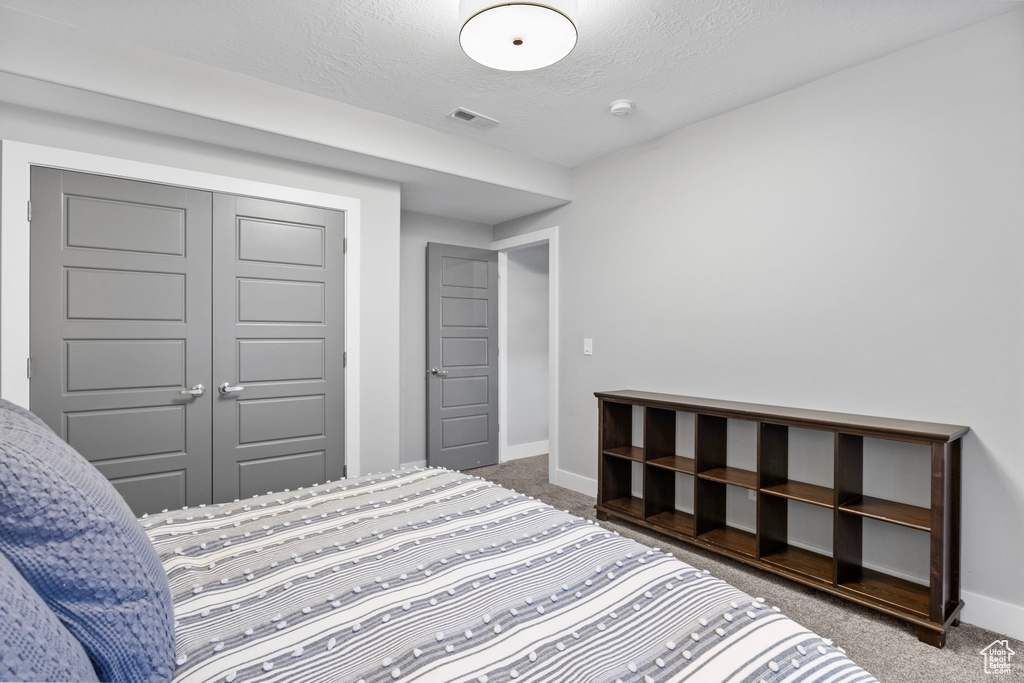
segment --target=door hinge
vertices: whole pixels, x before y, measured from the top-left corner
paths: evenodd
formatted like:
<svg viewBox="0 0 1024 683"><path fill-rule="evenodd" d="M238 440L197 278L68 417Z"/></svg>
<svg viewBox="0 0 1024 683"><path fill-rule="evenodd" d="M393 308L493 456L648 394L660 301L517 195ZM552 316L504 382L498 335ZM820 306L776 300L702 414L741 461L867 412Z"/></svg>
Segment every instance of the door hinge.
<svg viewBox="0 0 1024 683"><path fill-rule="evenodd" d="M346 236L344 239L343 237L343 253L347 254L348 248L348 241Z"/></svg>
<svg viewBox="0 0 1024 683"><path fill-rule="evenodd" d="M343 352L343 367L347 367L347 351L345 352Z"/></svg>
<svg viewBox="0 0 1024 683"><path fill-rule="evenodd" d="M27 378L31 379L32 373L32 367L31 358L27 358L26 366Z"/></svg>
<svg viewBox="0 0 1024 683"><path fill-rule="evenodd" d="M27 203L27 221L31 223L32 217L32 205L30 199Z"/></svg>

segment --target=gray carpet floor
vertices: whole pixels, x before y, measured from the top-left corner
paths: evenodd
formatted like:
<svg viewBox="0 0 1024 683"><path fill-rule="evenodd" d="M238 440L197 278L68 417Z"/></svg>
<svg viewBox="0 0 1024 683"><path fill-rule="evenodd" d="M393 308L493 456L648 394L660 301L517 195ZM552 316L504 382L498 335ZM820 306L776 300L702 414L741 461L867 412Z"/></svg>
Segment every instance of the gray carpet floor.
<svg viewBox="0 0 1024 683"><path fill-rule="evenodd" d="M720 556L648 531L635 525L610 520L601 524L643 544L668 549L683 561L731 584L754 597L764 597L769 605L778 605L783 613L819 635L830 638L846 649L852 659L884 683L995 681L1024 681L1024 642L1010 639L1010 647L1017 652L1010 675L985 675L980 651L997 638L1006 637L966 623L950 631L945 648L939 650L918 641L913 627L906 623ZM538 456L473 470L466 473L484 478L584 518L595 519L595 499L548 483L547 456Z"/></svg>

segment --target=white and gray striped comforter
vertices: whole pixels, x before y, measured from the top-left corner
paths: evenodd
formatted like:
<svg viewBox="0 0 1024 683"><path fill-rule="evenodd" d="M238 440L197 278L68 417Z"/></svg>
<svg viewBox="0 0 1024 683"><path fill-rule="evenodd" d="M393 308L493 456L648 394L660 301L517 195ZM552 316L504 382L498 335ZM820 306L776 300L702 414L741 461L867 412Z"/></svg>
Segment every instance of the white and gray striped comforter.
<svg viewBox="0 0 1024 683"><path fill-rule="evenodd" d="M441 469L415 469L368 476L221 505L162 513L142 520L165 565L173 594L177 621L177 683L205 681L385 681L418 682L591 681L656 682L683 681L830 681L847 683L875 680L832 645L763 603L665 553L635 543L592 523L481 479Z"/></svg>

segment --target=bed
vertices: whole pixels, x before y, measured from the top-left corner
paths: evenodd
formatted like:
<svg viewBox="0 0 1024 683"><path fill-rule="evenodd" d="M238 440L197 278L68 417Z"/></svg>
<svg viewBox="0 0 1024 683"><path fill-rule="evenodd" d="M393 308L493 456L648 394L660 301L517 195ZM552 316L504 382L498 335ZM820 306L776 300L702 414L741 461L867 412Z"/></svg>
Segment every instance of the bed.
<svg viewBox="0 0 1024 683"><path fill-rule="evenodd" d="M175 606L176 683L208 681L480 681L614 681L631 682L708 681L840 681L847 683L875 680L832 643L806 630L760 598L753 598L660 550L645 547L604 528L477 477L439 468L395 471L259 496L233 503L160 513L140 519L166 570Z"/></svg>
<svg viewBox="0 0 1024 683"><path fill-rule="evenodd" d="M164 512L137 520L108 480L32 413L0 399L0 680L115 681L119 683L278 682L581 682L664 683L672 681L824 681L850 683L875 680L835 646L782 615L778 609L662 552L480 478L442 469L409 469L354 478L220 504Z"/></svg>

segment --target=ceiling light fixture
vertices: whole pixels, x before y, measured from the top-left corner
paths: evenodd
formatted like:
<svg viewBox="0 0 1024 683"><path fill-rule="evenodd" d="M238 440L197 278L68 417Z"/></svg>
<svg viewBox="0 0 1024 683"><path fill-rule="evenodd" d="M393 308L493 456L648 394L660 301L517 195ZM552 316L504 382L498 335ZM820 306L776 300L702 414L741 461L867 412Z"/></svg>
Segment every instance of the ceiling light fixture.
<svg viewBox="0 0 1024 683"><path fill-rule="evenodd" d="M527 71L542 68L558 62L570 53L576 45L578 35L575 23L577 11L577 0L548 0L544 2L496 2L492 0L460 0L461 46L468 56L484 66L505 71Z"/></svg>

